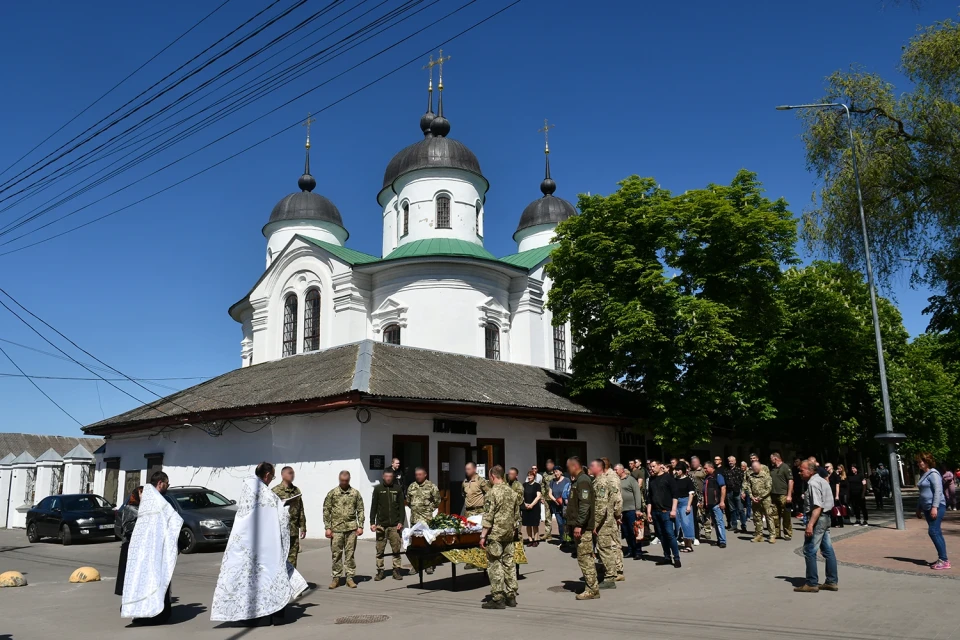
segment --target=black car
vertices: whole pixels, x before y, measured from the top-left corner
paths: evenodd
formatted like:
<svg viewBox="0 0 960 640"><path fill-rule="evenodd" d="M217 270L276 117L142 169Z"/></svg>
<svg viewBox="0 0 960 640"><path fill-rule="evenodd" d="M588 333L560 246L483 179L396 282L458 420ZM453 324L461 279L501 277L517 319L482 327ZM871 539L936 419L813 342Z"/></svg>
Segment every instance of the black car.
<svg viewBox="0 0 960 640"><path fill-rule="evenodd" d="M226 544L236 516L236 501L228 499L216 492L203 487L191 486L169 487L165 496L184 520L179 542L179 548L184 553L194 553L200 546Z"/></svg>
<svg viewBox="0 0 960 640"><path fill-rule="evenodd" d="M28 540L33 544L46 537L57 537L63 545L69 545L79 539L111 537L115 536L114 528L116 515L113 505L102 497L94 494L50 495L26 513L26 528Z"/></svg>

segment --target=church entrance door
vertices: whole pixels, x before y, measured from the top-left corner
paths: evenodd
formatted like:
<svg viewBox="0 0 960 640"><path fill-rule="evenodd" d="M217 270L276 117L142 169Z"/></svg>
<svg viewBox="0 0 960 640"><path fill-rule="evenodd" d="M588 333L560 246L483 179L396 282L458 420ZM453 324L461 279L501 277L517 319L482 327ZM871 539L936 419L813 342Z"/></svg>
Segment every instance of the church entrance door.
<svg viewBox="0 0 960 640"><path fill-rule="evenodd" d="M422 467L429 471L429 436L403 435L393 435L393 450L392 457L399 458L403 486L406 487L415 481L415 468ZM389 467L392 461L386 459L384 467Z"/></svg>
<svg viewBox="0 0 960 640"><path fill-rule="evenodd" d="M440 512L451 514L460 514L463 509L462 483L465 478L464 468L467 461L472 459L471 453L472 445L468 442L449 442L441 441L437 443L438 449L438 486L441 497Z"/></svg>

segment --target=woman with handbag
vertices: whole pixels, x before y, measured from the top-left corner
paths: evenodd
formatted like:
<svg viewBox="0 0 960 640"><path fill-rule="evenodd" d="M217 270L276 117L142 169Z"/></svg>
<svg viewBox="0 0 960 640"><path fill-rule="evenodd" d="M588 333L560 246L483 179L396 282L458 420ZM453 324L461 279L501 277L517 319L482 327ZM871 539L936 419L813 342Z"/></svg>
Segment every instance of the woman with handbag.
<svg viewBox="0 0 960 640"><path fill-rule="evenodd" d="M935 547L938 557L937 561L931 564L931 570L950 570L951 565L947 557L946 545L941 529L941 525L946 509L946 502L943 490L943 482L941 474L937 471L935 461L930 453L924 452L916 455L916 462L923 474L917 483L919 494L918 508L916 514L918 519L923 517L928 525L928 533Z"/></svg>
<svg viewBox="0 0 960 640"><path fill-rule="evenodd" d="M835 503L839 508L839 514L841 518L841 526L843 526L844 519L849 519L849 484L846 470L843 464L838 464L836 473L838 477L838 482L836 488Z"/></svg>

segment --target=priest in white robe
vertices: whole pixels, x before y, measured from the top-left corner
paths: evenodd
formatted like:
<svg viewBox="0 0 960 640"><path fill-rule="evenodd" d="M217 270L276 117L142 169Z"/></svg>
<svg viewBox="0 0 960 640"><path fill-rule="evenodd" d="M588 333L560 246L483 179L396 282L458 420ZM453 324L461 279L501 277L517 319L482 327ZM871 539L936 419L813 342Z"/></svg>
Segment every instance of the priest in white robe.
<svg viewBox="0 0 960 640"><path fill-rule="evenodd" d="M130 540L124 578L121 611L121 618L134 618L135 622L157 624L165 622L171 614L170 586L178 554L178 542L183 520L163 495L169 485L166 473L159 471L153 474L149 484L144 486L136 524Z"/></svg>
<svg viewBox="0 0 960 640"><path fill-rule="evenodd" d="M288 509L280 498L268 488L274 477L274 466L265 462L257 466L255 476L244 480L237 513L224 554L211 608L211 620L229 622L245 621L255 625L270 625L276 617L282 617L285 607L308 587L302 575L287 561L290 542Z"/></svg>

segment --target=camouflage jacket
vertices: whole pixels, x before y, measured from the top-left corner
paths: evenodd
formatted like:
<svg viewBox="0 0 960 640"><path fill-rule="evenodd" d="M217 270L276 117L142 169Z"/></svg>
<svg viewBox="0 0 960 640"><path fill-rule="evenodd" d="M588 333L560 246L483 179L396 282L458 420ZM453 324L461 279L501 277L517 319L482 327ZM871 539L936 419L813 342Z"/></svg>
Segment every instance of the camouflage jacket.
<svg viewBox="0 0 960 640"><path fill-rule="evenodd" d="M358 490L352 487L342 490L338 485L328 493L324 500L323 517L325 528L337 532L349 531L364 528L365 518L363 500Z"/></svg>
<svg viewBox="0 0 960 640"><path fill-rule="evenodd" d="M612 469L608 469L603 475L608 485L611 498L611 505L613 516L616 520L620 520L622 516L622 508L623 502L620 487L620 479Z"/></svg>
<svg viewBox="0 0 960 640"><path fill-rule="evenodd" d="M465 500L465 510L476 510L484 508L484 496L490 489L490 484L479 475L475 475L472 480L465 479L462 483L462 494Z"/></svg>
<svg viewBox="0 0 960 640"><path fill-rule="evenodd" d="M306 521L302 498L299 497L287 503L289 516L289 528L291 536L298 536L300 530L306 531ZM301 494L301 490L294 485L287 487L282 483L272 489L273 493L277 495L281 500L287 500L290 498Z"/></svg>
<svg viewBox="0 0 960 640"><path fill-rule="evenodd" d="M440 495L438 487L429 480L425 480L422 485L416 482L412 483L407 490L407 501L411 510L411 525L428 520L432 517L433 511L440 505Z"/></svg>
<svg viewBox="0 0 960 640"><path fill-rule="evenodd" d="M696 499L699 504L702 504L703 500L703 488L706 475L705 469L701 466L698 470L690 470L689 475L695 486L695 493Z"/></svg>
<svg viewBox="0 0 960 640"><path fill-rule="evenodd" d="M770 496L772 488L772 479L768 471L762 466L759 473L754 472L752 469L747 472L744 479L744 487L752 498L766 499Z"/></svg>
<svg viewBox="0 0 960 640"><path fill-rule="evenodd" d="M496 485L486 494L484 502L484 511L482 525L484 529L490 528L488 536L491 540L495 540L502 543L511 542L515 539L520 513L520 500L512 489L504 482Z"/></svg>
<svg viewBox="0 0 960 640"><path fill-rule="evenodd" d="M612 498L609 485L605 477L602 474L592 479L592 483L594 491L595 519L596 517L595 529L600 530L605 524L609 526L609 522L613 519L612 502Z"/></svg>
<svg viewBox="0 0 960 640"><path fill-rule="evenodd" d="M543 499L546 503L550 503L554 502L551 496L550 482L553 480L553 473L543 472L541 480L541 494Z"/></svg>

